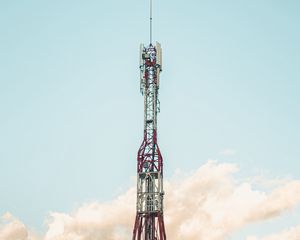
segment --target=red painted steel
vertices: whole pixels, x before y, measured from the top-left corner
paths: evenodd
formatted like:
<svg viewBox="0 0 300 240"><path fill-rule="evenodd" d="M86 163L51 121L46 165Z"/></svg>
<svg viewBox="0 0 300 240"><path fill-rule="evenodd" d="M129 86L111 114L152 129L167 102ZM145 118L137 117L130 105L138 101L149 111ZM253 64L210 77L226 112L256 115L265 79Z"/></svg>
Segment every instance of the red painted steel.
<svg viewBox="0 0 300 240"><path fill-rule="evenodd" d="M134 226L132 240L166 240L166 235L163 214L163 159L157 141L157 128L158 98L158 80L161 69L161 67L158 63L157 55L159 50L151 44L149 46L143 49L141 54L142 58L142 62L140 68L142 72L142 88L144 95L144 101L145 105L144 114L144 128L143 140L137 154L137 171L138 177L137 200L137 211Z"/></svg>

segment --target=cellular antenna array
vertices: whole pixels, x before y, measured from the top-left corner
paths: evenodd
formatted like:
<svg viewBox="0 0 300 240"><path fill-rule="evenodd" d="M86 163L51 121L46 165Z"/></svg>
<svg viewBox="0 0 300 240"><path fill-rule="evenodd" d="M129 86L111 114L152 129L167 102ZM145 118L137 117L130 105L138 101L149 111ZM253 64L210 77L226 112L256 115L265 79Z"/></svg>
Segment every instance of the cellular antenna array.
<svg viewBox="0 0 300 240"><path fill-rule="evenodd" d="M163 159L157 141L157 115L160 110L160 103L158 97L158 93L160 81L160 74L162 70L162 51L161 46L157 41L154 47L152 43L152 0L150 0L150 44L145 47L143 43L140 46L140 89L144 99L144 127L143 140L137 154L137 191L136 214L132 240L166 240L163 211L163 200L164 196L163 183Z"/></svg>

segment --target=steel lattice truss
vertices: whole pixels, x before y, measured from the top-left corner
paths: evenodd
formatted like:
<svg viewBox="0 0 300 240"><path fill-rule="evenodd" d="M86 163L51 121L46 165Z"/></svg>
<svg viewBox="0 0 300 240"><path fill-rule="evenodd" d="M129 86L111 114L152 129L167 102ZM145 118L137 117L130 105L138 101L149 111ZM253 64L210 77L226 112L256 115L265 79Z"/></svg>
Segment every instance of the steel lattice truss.
<svg viewBox="0 0 300 240"><path fill-rule="evenodd" d="M132 240L166 240L163 213L163 198L164 194L163 187L163 159L157 143L157 114L159 111L158 91L159 87L159 76L162 69L161 48L160 44L156 42L156 47L151 44L147 47L141 44L140 53L141 87L141 91L144 96L144 136L143 141L138 151L137 160L137 211Z"/></svg>

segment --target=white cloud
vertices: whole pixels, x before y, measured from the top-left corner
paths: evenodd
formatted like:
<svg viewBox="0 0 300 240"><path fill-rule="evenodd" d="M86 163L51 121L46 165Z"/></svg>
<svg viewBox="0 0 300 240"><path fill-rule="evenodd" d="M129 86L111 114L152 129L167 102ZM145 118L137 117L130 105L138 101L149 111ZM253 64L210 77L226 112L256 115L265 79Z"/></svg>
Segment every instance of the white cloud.
<svg viewBox="0 0 300 240"><path fill-rule="evenodd" d="M289 229L288 229L276 234L271 234L271 235L260 238L254 236L250 236L245 240L299 240L300 238L300 224L299 226L293 227Z"/></svg>
<svg viewBox="0 0 300 240"><path fill-rule="evenodd" d="M72 214L51 213L48 232L46 233L45 240L90 240L94 239L117 240L129 239L132 229L135 211L135 189L131 188L127 192L111 202L105 203L92 203L86 204L81 207Z"/></svg>
<svg viewBox="0 0 300 240"><path fill-rule="evenodd" d="M30 234L30 232L23 223L14 217L9 213L5 213L2 217L1 219L0 226L0 240L34 240L35 238L31 232Z"/></svg>
<svg viewBox="0 0 300 240"><path fill-rule="evenodd" d="M235 164L220 164L210 161L189 175L178 171L173 179L165 182L166 197L165 202L165 221L168 238L175 240L185 239L194 240L202 239L211 240L222 240L234 232L249 224L280 216L300 203L300 181L290 180L280 181L267 191L260 191L253 189L251 182L237 182L233 174L239 170ZM96 239L111 240L121 240L130 239L134 222L136 194L134 186L113 201L105 203L93 203L85 204L71 214L59 213L51 213L48 222L48 230L42 239L47 240L92 240ZM21 222L10 216L0 228L0 240L36 240ZM277 240L276 236L285 236L280 239L299 240L299 226L279 234L261 239L264 240ZM258 240L256 236L248 237L248 240ZM293 238L289 236L297 236L298 238Z"/></svg>

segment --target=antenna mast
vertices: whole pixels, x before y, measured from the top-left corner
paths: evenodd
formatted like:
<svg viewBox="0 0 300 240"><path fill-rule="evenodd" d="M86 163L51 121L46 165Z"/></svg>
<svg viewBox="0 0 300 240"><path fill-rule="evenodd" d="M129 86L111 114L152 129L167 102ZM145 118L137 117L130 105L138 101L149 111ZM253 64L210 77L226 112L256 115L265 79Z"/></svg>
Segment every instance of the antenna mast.
<svg viewBox="0 0 300 240"><path fill-rule="evenodd" d="M152 43L152 0L150 0L150 46Z"/></svg>

